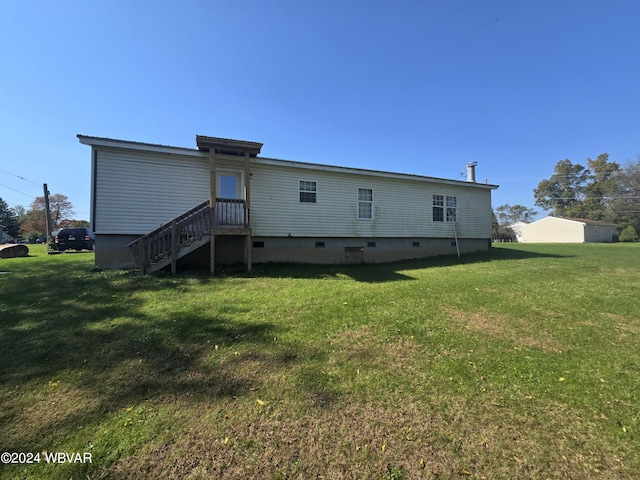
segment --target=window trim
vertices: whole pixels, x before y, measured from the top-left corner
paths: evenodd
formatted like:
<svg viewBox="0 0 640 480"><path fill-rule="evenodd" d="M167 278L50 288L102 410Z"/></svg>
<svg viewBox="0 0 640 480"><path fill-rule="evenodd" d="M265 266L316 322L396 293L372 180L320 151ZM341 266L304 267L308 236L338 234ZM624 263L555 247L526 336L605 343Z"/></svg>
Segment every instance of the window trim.
<svg viewBox="0 0 640 480"><path fill-rule="evenodd" d="M458 220L458 195L432 194L432 222L451 222L456 223Z"/></svg>
<svg viewBox="0 0 640 480"><path fill-rule="evenodd" d="M318 182L315 180L306 180L298 179L298 204L318 204ZM311 194L315 194L314 201L302 201L301 196L302 193ZM302 182L310 184L314 184L315 188L315 191L309 190L302 190Z"/></svg>
<svg viewBox="0 0 640 480"><path fill-rule="evenodd" d="M457 196L453 195L447 195L445 199L445 220L448 222L457 222L458 214L458 205ZM450 219L450 214L453 213L453 220ZM450 203L450 199L453 201Z"/></svg>
<svg viewBox="0 0 640 480"><path fill-rule="evenodd" d="M374 192L373 188L359 187L357 189L357 220L373 220L374 216ZM371 200L360 200L360 190L366 190L370 192ZM361 205L369 205L370 209L370 216L361 216L361 208L360 210Z"/></svg>
<svg viewBox="0 0 640 480"><path fill-rule="evenodd" d="M445 217L444 214L444 195L440 194L432 194L432 222L444 222ZM439 212L438 216L435 212ZM440 201L437 204L436 200Z"/></svg>

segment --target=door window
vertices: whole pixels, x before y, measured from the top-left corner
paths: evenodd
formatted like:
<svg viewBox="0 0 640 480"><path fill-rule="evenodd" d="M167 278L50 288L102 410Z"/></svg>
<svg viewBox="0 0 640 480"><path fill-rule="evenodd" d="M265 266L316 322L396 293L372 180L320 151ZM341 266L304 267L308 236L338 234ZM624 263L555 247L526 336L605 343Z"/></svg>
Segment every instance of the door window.
<svg viewBox="0 0 640 480"><path fill-rule="evenodd" d="M234 199L239 198L238 192L239 188L239 175L225 174L219 174L219 192L218 197L223 198Z"/></svg>

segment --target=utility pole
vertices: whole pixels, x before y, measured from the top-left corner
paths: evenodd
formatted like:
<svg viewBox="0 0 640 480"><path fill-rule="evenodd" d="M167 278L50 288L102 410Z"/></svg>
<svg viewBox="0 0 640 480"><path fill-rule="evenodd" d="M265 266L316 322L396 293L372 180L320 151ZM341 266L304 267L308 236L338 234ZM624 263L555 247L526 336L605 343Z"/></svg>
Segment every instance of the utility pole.
<svg viewBox="0 0 640 480"><path fill-rule="evenodd" d="M43 185L44 192L45 208L45 217L47 233L47 238L51 237L52 232L51 217L50 212L49 193L48 188L46 182Z"/></svg>

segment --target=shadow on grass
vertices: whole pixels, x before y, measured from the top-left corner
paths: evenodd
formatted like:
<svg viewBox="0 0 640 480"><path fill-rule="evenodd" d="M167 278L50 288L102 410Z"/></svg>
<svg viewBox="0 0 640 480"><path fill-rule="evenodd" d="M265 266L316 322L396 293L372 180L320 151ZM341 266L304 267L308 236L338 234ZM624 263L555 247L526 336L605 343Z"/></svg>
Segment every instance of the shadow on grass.
<svg viewBox="0 0 640 480"><path fill-rule="evenodd" d="M204 307L189 306L189 290L197 288L200 295L204 284L208 295L214 296L227 285L224 279L199 274L171 276L133 276L125 271L98 271L84 262L82 255L16 259L6 266L16 274L0 276L0 404L0 443L17 451L35 445L52 431L67 432L102 419L104 415L147 400L165 401L188 398L191 403L247 395L257 385L268 380L268 371L299 370L301 388L314 405L331 405L337 397L330 382L313 370L309 345L275 346L272 339L282 334L282 329L270 322L252 319L248 315L255 305L204 302ZM362 282L387 282L411 280L410 270L497 261L508 261L561 255L536 253L509 247L459 257L448 256L381 264L328 266L287 264L259 265L253 272L233 274L234 280L249 277L329 278L343 275ZM29 420L25 410L39 410L39 421ZM11 425L24 425L19 431Z"/></svg>
<svg viewBox="0 0 640 480"><path fill-rule="evenodd" d="M416 279L404 272L408 270L424 269L499 261L509 261L533 258L566 258L566 255L529 251L525 249L507 248L493 248L489 251L464 254L460 257L456 255L443 255L418 259L414 259L392 262L350 265L327 265L280 263L256 264L251 272L235 272L235 276L241 276L259 278L299 278L316 279L346 276L360 282L377 283L412 280Z"/></svg>
<svg viewBox="0 0 640 480"><path fill-rule="evenodd" d="M106 413L118 411L146 400L187 398L195 402L247 395L260 379L255 372L256 359L246 351L261 351L262 361L281 368L298 359L297 355L272 347L273 339L280 330L268 322L238 320L250 309L240 304L198 309L180 303L180 291L188 295L189 286L178 286L174 278L135 277L126 272L102 272L72 263L49 262L28 268L28 274L12 276L12 281L0 284L2 299L0 307L0 399L3 406L0 412L0 442L5 448L21 451L30 446L36 446L53 431L70 431L99 419ZM49 411L48 417L41 413L40 425L29 425L24 412L37 407ZM150 311L145 295L158 302L165 290L169 299ZM12 425L24 425L19 433Z"/></svg>

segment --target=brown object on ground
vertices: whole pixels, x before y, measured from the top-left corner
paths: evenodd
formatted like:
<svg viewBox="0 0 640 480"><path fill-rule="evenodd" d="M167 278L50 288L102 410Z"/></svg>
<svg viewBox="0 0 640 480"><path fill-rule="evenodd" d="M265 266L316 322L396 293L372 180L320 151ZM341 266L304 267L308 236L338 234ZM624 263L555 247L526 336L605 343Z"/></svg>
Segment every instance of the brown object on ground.
<svg viewBox="0 0 640 480"><path fill-rule="evenodd" d="M2 244L0 247L0 258L4 258L25 257L28 255L29 251L28 247L23 244Z"/></svg>

